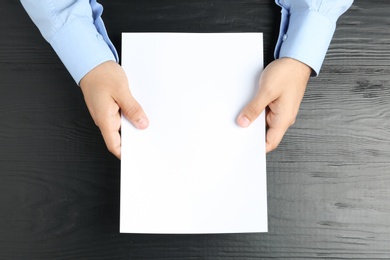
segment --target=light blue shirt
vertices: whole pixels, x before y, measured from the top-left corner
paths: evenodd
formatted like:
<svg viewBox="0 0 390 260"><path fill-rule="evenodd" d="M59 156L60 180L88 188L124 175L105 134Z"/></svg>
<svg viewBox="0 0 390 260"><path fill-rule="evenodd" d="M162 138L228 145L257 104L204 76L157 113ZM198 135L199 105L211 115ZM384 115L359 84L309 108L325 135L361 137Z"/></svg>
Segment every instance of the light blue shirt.
<svg viewBox="0 0 390 260"><path fill-rule="evenodd" d="M20 0L23 6L44 37L51 45L77 83L91 70L98 65L108 60L119 61L118 55L115 48L109 38L101 16L104 8L95 0ZM337 20L351 5L354 0L274 0L282 9L282 16L279 36L275 50L275 58L288 57L296 59L311 67L314 75L318 74L335 30Z"/></svg>

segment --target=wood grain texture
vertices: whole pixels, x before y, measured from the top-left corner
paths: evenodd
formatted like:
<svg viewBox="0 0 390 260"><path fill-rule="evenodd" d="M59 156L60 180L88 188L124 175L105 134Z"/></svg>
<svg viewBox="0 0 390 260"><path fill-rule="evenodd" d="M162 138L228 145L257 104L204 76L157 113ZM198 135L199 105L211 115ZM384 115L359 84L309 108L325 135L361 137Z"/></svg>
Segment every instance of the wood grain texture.
<svg viewBox="0 0 390 260"><path fill-rule="evenodd" d="M352 8L342 16L319 77L311 79L295 125L290 128L277 151L267 155L269 215L269 232L264 234L204 235L141 235L119 234L119 161L107 152L99 132L89 115L80 92L56 56L27 16L18 1L6 0L0 2L0 179L0 259L241 259L390 259L390 21L388 1L356 0ZM201 1L151 1L101 0L105 7L104 20L114 44L120 49L120 32L125 31L225 32L264 31L265 52L268 62L272 57L273 46L278 32L279 10L271 1Z"/></svg>

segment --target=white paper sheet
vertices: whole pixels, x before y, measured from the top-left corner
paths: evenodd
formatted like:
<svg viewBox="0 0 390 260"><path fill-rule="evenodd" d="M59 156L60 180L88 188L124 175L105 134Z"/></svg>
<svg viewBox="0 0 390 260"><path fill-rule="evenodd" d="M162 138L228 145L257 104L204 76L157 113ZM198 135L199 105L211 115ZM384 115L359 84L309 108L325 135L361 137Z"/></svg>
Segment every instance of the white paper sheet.
<svg viewBox="0 0 390 260"><path fill-rule="evenodd" d="M249 128L244 129L237 126L236 119L240 111L256 92L259 75L263 67L263 46L261 33L219 33L215 34L167 33L123 33L122 38L122 65L128 76L132 93L143 107L149 118L150 126L145 130L136 130L126 119L122 119L121 202L120 207L120 233L222 233L267 232L267 208L264 112Z"/></svg>

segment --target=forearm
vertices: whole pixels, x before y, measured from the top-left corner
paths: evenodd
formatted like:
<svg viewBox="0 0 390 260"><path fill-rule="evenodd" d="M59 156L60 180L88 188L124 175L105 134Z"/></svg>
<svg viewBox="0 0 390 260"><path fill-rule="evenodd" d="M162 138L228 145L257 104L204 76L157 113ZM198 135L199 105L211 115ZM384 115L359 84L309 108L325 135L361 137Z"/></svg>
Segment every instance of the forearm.
<svg viewBox="0 0 390 260"><path fill-rule="evenodd" d="M20 0L23 6L44 37L51 45L77 83L91 70L98 65L109 60L118 60L117 54L107 35L101 16L103 7L94 0L91 1L87 0Z"/></svg>
<svg viewBox="0 0 390 260"><path fill-rule="evenodd" d="M302 62L312 68L312 75L317 75L319 72L335 30L337 20L352 4L353 0L283 0L275 0L276 4L282 7L282 14L280 30L277 44L275 50L275 58L288 57L293 58Z"/></svg>

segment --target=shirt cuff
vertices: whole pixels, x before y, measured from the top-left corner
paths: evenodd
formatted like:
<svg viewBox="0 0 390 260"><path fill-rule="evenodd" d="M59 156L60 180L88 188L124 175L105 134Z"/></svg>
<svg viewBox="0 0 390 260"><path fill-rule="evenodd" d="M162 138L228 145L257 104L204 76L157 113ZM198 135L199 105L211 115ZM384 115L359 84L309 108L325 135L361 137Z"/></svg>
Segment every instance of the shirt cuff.
<svg viewBox="0 0 390 260"><path fill-rule="evenodd" d="M292 13L289 18L288 25L281 27L277 48L275 50L275 58L289 57L301 61L312 68L312 76L317 76L322 65L335 30L336 24L329 20L320 13L315 11L307 10L305 11Z"/></svg>
<svg viewBox="0 0 390 260"><path fill-rule="evenodd" d="M76 19L66 23L49 41L51 45L77 84L79 84L80 80L91 70L98 65L109 60L116 61L115 57L111 50L103 38L101 34L98 33L93 23L87 19Z"/></svg>

